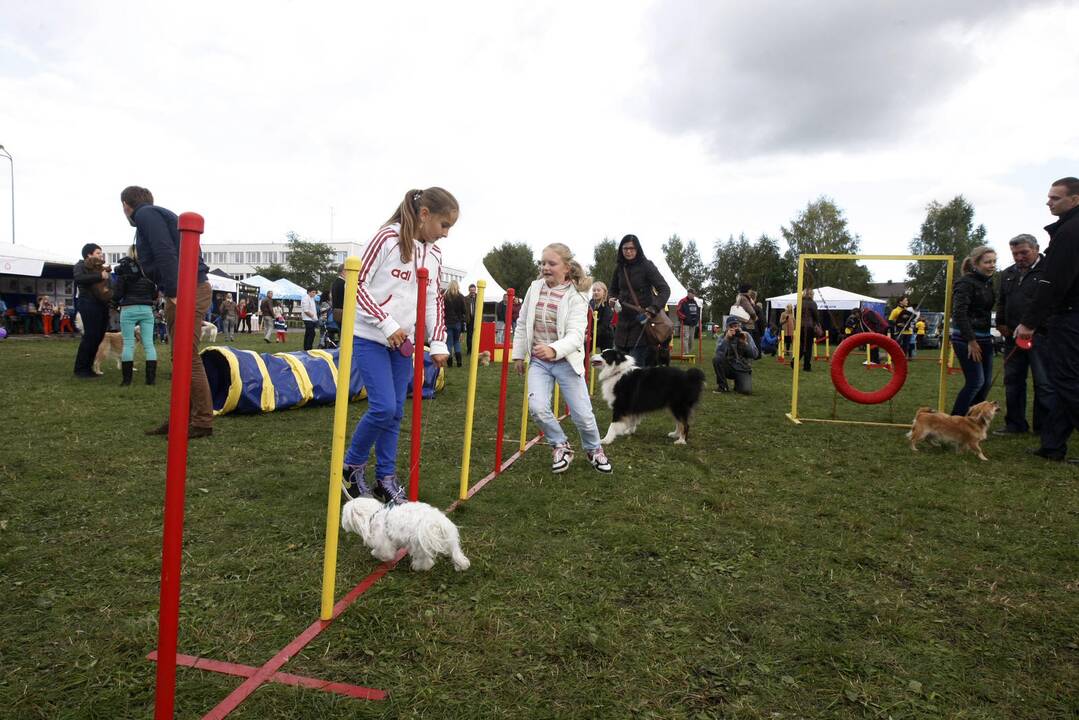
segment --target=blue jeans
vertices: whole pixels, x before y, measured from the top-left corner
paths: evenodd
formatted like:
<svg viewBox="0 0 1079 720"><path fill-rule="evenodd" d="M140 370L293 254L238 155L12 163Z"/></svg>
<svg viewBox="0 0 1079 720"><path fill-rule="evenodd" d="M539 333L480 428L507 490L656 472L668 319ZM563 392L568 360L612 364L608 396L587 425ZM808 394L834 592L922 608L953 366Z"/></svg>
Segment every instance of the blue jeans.
<svg viewBox="0 0 1079 720"><path fill-rule="evenodd" d="M447 345L450 353L461 353L460 340L462 328L460 324L446 325L447 337Z"/></svg>
<svg viewBox="0 0 1079 720"><path fill-rule="evenodd" d="M1055 392L1049 380L1048 345L1048 337L1038 334L1033 339L1033 347L1029 350L1016 350L1014 338L1006 338L1004 351L1005 363L1003 378L1006 401L1006 411L1005 422L1007 429L1019 432L1026 432L1031 428L1026 419L1027 384L1028 368L1034 384L1033 429L1038 434L1046 425L1055 401Z"/></svg>
<svg viewBox="0 0 1079 720"><path fill-rule="evenodd" d="M964 374L966 383L957 396L951 412L952 415L966 415L970 407L985 400L988 394L992 379L993 347L991 338L976 338L981 350L981 362L976 362L968 357L968 345L967 341L953 336L950 341Z"/></svg>
<svg viewBox="0 0 1079 720"><path fill-rule="evenodd" d="M1041 447L1050 455L1064 457L1067 449L1067 442L1074 428L1079 428L1079 309L1050 316L1048 323L1048 350L1049 380L1056 394L1055 402L1050 415L1041 430Z"/></svg>
<svg viewBox="0 0 1079 720"><path fill-rule="evenodd" d="M157 361L156 350L153 343L154 339L154 320L152 308L148 305L133 305L129 306L122 306L120 312L120 319L122 339L122 362L133 362L135 350L135 328L137 324L140 329L141 342L144 348L145 360L150 361Z"/></svg>
<svg viewBox="0 0 1079 720"><path fill-rule="evenodd" d="M409 382L412 372L413 360L376 341L353 337L353 358L367 392L368 408L357 425L344 461L348 465L366 464L373 446L376 454L376 477L395 475L398 439Z"/></svg>
<svg viewBox="0 0 1079 720"><path fill-rule="evenodd" d="M549 362L532 357L530 361L528 371L529 411L552 445L567 443L567 439L551 407L552 395L555 381L559 385L563 399L569 405L571 417L579 432L583 449L590 451L601 448L598 426L593 412L584 377L577 374L567 360Z"/></svg>

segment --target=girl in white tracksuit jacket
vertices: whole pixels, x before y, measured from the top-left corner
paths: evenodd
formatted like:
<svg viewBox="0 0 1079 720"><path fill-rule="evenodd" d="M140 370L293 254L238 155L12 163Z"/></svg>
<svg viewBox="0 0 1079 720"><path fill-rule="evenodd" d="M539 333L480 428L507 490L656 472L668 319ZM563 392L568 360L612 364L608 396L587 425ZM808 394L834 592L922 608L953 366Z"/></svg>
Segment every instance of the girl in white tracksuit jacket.
<svg viewBox="0 0 1079 720"><path fill-rule="evenodd" d="M425 339L429 341L432 361L442 368L448 359L442 300L438 293L441 270L441 251L434 243L446 236L458 217L458 201L446 190L434 187L423 190L409 190L396 212L369 243L363 254L356 299L356 315L353 333L353 362L359 370L368 398L368 407L356 428L344 459L342 481L344 493L350 498L372 495L387 504L407 502L407 497L396 481L396 457L399 431L413 364L411 346L422 353ZM425 338L414 338L417 308L417 271L424 266L429 272L426 291ZM364 470L373 446L376 455L375 486L367 484ZM348 338L343 331L342 343Z"/></svg>
<svg viewBox="0 0 1079 720"><path fill-rule="evenodd" d="M608 473L613 470L601 447L598 426L593 413L584 377L586 355L584 345L589 309L588 298L583 294L591 283L568 247L559 242L543 248L541 263L541 277L530 286L525 296L514 337L512 356L518 373L523 375L526 356L530 358L528 372L529 410L553 447L552 471L559 474L567 469L574 455L551 407L553 384L557 382L570 409L571 417L579 432L590 463L599 472Z"/></svg>

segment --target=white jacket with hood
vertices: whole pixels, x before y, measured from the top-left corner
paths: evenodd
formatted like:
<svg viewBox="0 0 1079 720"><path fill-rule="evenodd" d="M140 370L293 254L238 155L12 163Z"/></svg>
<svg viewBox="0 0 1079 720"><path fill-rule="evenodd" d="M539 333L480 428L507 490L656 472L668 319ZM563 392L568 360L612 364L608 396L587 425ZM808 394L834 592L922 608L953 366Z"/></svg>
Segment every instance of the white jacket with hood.
<svg viewBox="0 0 1079 720"><path fill-rule="evenodd" d="M585 360L584 341L587 330L589 308L587 296L578 290L571 282L557 310L556 325L559 339L550 345L556 353L555 361L565 358L579 375L583 375L585 370ZM532 350L536 308L544 279L540 278L532 283L525 295L514 336L512 360L523 360L529 358Z"/></svg>

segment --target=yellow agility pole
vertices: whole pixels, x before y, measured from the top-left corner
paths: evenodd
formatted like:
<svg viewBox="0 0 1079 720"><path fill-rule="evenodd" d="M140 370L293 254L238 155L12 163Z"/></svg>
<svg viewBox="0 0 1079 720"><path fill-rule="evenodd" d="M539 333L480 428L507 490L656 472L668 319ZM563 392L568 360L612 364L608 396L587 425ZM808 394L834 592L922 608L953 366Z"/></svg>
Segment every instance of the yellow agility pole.
<svg viewBox="0 0 1079 720"><path fill-rule="evenodd" d="M598 325L598 311L593 311L593 327L591 352L588 359L590 368L590 384L589 395L594 396L595 378L595 367L591 365L591 356L595 355L597 347Z"/></svg>
<svg viewBox="0 0 1079 720"><path fill-rule="evenodd" d="M472 430L475 405L475 397L477 381L480 340L482 335L482 316L485 288L486 284L485 280L478 280L477 285L476 307L480 316L480 332L473 334L473 340L469 358L469 377L467 395L461 471L459 493L459 499L463 501L467 500Z"/></svg>
<svg viewBox="0 0 1079 720"><path fill-rule="evenodd" d="M560 409L560 387L556 382L554 385L552 404L552 408L556 421L560 418L559 407Z"/></svg>
<svg viewBox="0 0 1079 720"><path fill-rule="evenodd" d="M359 258L350 257L345 260L345 284L339 347L337 380L332 439L327 506L323 577L320 617L324 621L331 621L334 601L335 580L341 506L341 476L344 458L345 429L347 424L353 345L353 331L355 319L358 276L362 264Z"/></svg>
<svg viewBox="0 0 1079 720"><path fill-rule="evenodd" d="M951 289L954 270L954 257L946 255L906 255L806 254L799 256L797 284L797 302L795 335L792 339L793 359L794 363L792 385L791 412L786 414L787 418L796 424L806 421L839 423L844 424L870 424L865 422L858 422L842 420L828 420L813 418L798 418L798 407L799 363L802 320L805 260L875 260L922 261L940 261L946 263L946 284L942 338L946 340L948 336L951 307ZM944 361L946 352L942 340L937 405L939 411L943 412L947 388L948 367ZM867 362L871 359L870 348L867 344ZM900 428L908 425L895 425Z"/></svg>
<svg viewBox="0 0 1079 720"><path fill-rule="evenodd" d="M526 357L525 364L525 371L523 377L523 386L520 433L519 448L519 452L525 453L527 443L526 439L528 420L528 360Z"/></svg>

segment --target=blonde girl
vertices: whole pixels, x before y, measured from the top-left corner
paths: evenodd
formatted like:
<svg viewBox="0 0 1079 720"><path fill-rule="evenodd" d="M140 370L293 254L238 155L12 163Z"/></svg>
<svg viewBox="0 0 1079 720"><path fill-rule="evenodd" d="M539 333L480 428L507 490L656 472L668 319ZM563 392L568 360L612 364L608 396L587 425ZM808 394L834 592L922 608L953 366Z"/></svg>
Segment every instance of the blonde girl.
<svg viewBox="0 0 1079 720"><path fill-rule="evenodd" d="M408 501L396 478L396 460L398 437L412 365L412 344L417 352L423 352L424 340L429 342L432 361L443 368L448 358L442 298L438 292L442 264L441 251L436 242L447 235L459 216L458 204L453 195L440 187L409 190L393 215L368 244L364 252L356 297L356 316L353 331L354 361L368 394L368 407L356 428L344 460L342 478L343 492L350 498L372 495L383 502L396 504ZM414 338L417 308L418 270L427 267L425 338ZM376 458L375 486L368 487L364 470L373 447ZM344 328L341 342L348 341Z"/></svg>
<svg viewBox="0 0 1079 720"><path fill-rule="evenodd" d="M512 357L518 374L524 373L526 355L531 357L528 367L529 409L533 417L545 434L553 448L552 472L564 473L575 455L550 405L556 381L570 409L571 418L577 427L590 464L600 473L611 473L612 467L601 447L599 433L584 379L586 356L584 347L589 303L586 295L591 283L567 246L554 242L543 249L540 266L540 277L531 284L525 296L518 325L522 332L515 332Z"/></svg>

